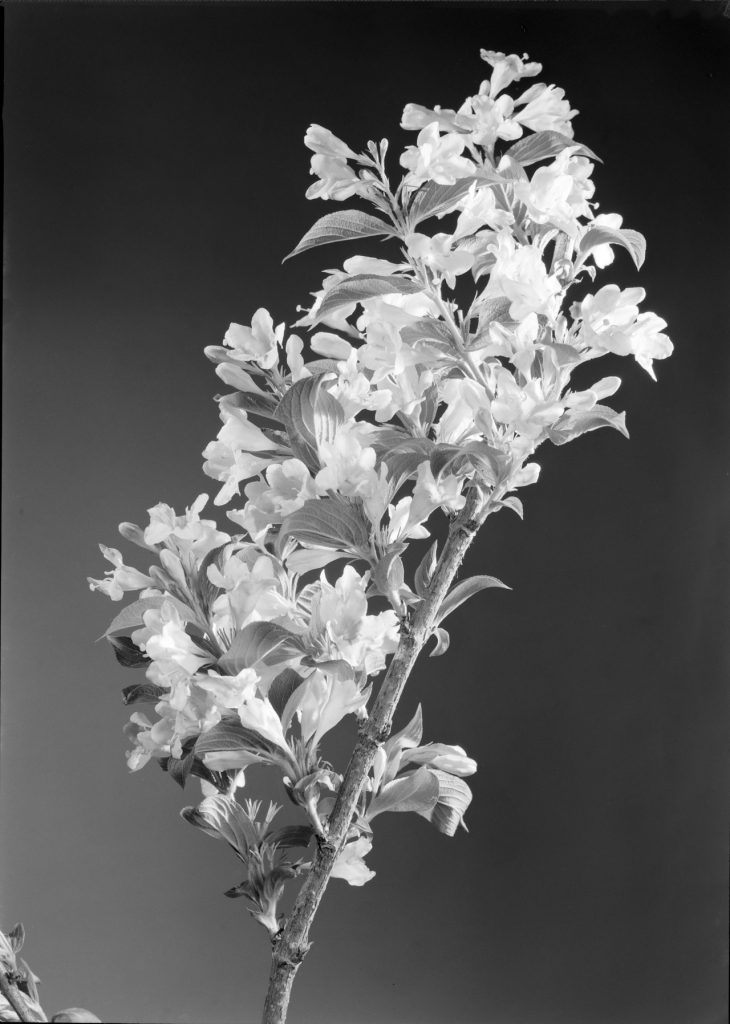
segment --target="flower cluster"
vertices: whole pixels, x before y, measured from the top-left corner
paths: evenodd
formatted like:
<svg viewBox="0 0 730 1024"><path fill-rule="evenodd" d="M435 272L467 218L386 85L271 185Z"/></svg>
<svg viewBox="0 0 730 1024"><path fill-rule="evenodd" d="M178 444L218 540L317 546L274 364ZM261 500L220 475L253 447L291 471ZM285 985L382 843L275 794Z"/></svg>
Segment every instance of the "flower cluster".
<svg viewBox="0 0 730 1024"><path fill-rule="evenodd" d="M187 820L227 840L250 870L242 891L272 935L277 929L276 904L284 883L307 868L281 859L278 851L317 837L324 842L342 778L321 753L326 734L348 716L367 721L373 687L395 651L413 610L425 598L437 553L432 546L409 584L403 555L410 543L429 538L429 520L439 511L453 518L474 494L493 512L506 506L521 514L518 490L538 480L537 448L547 440L558 446L605 425L626 433L623 414L603 404L621 385L613 374L578 389L570 383L575 369L606 354L631 355L648 373L673 350L659 316L638 310L645 291L608 284L591 291L597 271L610 265L619 246L641 266L645 241L615 214L597 213L592 177L596 156L572 136L575 111L555 85L522 83L542 70L526 57L481 51L492 75L456 110L406 105L401 127L419 134L399 157L405 175L393 188L386 171L387 140L357 153L325 128L311 125L304 142L313 152L308 198L366 201L373 212L342 208L319 219L293 252L335 242L381 236L392 241L388 260L357 254L329 271L291 331L258 308L249 325L231 324L220 345L205 349L228 391L217 398L222 427L204 451L204 472L220 486L213 504L228 507L229 534L201 515L208 499L202 494L181 517L164 504L153 507L146 528L122 523L121 534L156 558L146 572L125 565L119 550L101 547L114 568L90 585L117 601L129 590L140 596L113 621L107 634L121 663L146 668L146 682L126 688L125 700L154 704L154 718L135 710L128 729L132 770L154 758L181 783L192 773L213 789ZM358 885L372 876L362 859L372 843L372 820L383 811L413 810L453 836L472 797L464 778L477 768L460 747L421 742L420 708L415 720L380 747L334 873ZM272 766L307 824L281 838L235 799L250 765ZM456 587L443 604L446 613L493 579L481 576ZM436 654L446 650L449 635L438 625Z"/></svg>

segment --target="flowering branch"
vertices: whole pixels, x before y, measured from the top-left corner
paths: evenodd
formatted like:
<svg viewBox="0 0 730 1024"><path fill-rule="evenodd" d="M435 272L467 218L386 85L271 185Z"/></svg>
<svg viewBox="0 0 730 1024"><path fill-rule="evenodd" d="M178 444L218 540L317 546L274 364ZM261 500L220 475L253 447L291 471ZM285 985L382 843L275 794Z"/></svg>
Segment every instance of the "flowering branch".
<svg viewBox="0 0 730 1024"><path fill-rule="evenodd" d="M640 233L623 228L619 214L595 214L592 152L573 140L572 111L559 88L536 83L514 98L504 90L541 70L525 57L481 51L493 74L457 111L406 105L401 126L419 134L399 158L406 173L394 191L386 173L387 139L358 154L326 129L312 124L304 140L314 154L308 198L365 200L377 214L350 208L319 218L290 255L335 242L382 236L400 247L399 261L355 255L330 272L295 326L309 332L308 344L259 308L249 326L231 323L221 345L205 349L230 392L217 397L223 426L204 452L206 474L219 482L218 507L244 497L226 516L241 531L231 535L200 515L209 499L202 494L182 516L162 502L149 510L149 525L120 524L120 534L156 560L146 573L125 564L120 551L100 546L113 569L89 584L116 601L132 590L140 596L114 618L106 634L121 665L145 670L146 681L124 688L124 702L154 704L153 720L135 709L127 728L129 769L136 771L153 759L183 787L196 776L204 798L181 812L187 823L230 846L246 873L225 895L243 899L272 940L273 959L264 1020L282 1024L314 915L331 876L362 886L373 876L364 859L373 844L373 820L384 811L417 813L452 837L473 799L465 779L478 767L460 746L422 742L422 709L402 730L390 736L396 706L418 655L432 636L439 656L450 646L443 621L460 603L501 582L483 574L452 584L465 553L487 515L504 508L523 514L517 491L537 481L540 469L532 456L545 441L560 446L603 426L626 434L624 414L600 403L618 390L620 378L606 376L582 391L570 388L573 370L607 354L632 355L648 373L673 350L658 316L637 311L644 290L607 285L566 307L568 289L591 282L622 246L640 268L646 246ZM276 826L280 806L238 797L252 765L275 770L298 820ZM351 713L360 720L359 738L343 773L325 758L326 735ZM450 521L441 556L433 542L408 581L405 556L440 512ZM297 879L301 885L290 915L280 914L281 895ZM436 217L451 228L428 235L422 227ZM472 291L463 310L456 293Z"/></svg>
<svg viewBox="0 0 730 1024"><path fill-rule="evenodd" d="M285 1021L292 985L298 968L309 948L308 936L311 925L327 885L337 858L346 842L361 790L372 767L376 753L390 734L394 714L417 657L432 634L440 609L467 550L490 511L489 502L475 492L468 498L464 508L450 528L449 535L425 599L402 634L398 648L391 661L372 711L360 731L360 736L351 756L330 820L326 839L319 843L312 867L301 888L294 907L273 945L272 967L263 1018L264 1024L280 1024Z"/></svg>

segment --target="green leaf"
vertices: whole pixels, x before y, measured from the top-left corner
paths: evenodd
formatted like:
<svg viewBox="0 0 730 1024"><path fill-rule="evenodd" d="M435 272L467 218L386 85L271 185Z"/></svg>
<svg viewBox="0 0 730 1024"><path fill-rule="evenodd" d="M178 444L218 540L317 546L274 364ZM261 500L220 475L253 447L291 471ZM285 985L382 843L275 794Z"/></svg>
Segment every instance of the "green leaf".
<svg viewBox="0 0 730 1024"><path fill-rule="evenodd" d="M196 757L202 758L208 753L235 753L244 752L262 760L279 764L284 753L280 747L254 730L243 726L236 718L225 719L198 737L194 749Z"/></svg>
<svg viewBox="0 0 730 1024"><path fill-rule="evenodd" d="M394 235L394 228L381 219L357 210L345 210L330 214L319 219L300 241L294 250L285 257L283 262L308 249L325 244L357 238L381 235Z"/></svg>
<svg viewBox="0 0 730 1024"><path fill-rule="evenodd" d="M257 426L281 430L283 425L277 414L277 402L274 397L253 392L244 392L238 391L226 396L226 405L234 407L246 412L249 417L257 421Z"/></svg>
<svg viewBox="0 0 730 1024"><path fill-rule="evenodd" d="M421 346L435 348L444 353L455 353L454 340L448 327L443 321L430 317L422 317L414 323L401 328L400 333L402 341L410 347L417 348Z"/></svg>
<svg viewBox="0 0 730 1024"><path fill-rule="evenodd" d="M415 294L423 291L422 285L408 277L393 275L386 276L363 274L348 277L325 293L324 299L313 323L317 324L341 307L379 296L395 294Z"/></svg>
<svg viewBox="0 0 730 1024"><path fill-rule="evenodd" d="M646 250L646 240L642 234L634 230L621 228L615 229L602 226L598 226L591 229L584 235L579 244L578 255L584 260L592 249L604 244L621 245L629 252L637 269L640 269L644 262Z"/></svg>
<svg viewBox="0 0 730 1024"><path fill-rule="evenodd" d="M398 778L384 786L371 802L365 816L368 822L382 812L415 812L423 815L432 811L438 799L439 788L438 781L428 768L422 767L416 771Z"/></svg>
<svg viewBox="0 0 730 1024"><path fill-rule="evenodd" d="M415 572L414 579L415 592L424 599L437 565L437 554L438 542L434 541L424 556Z"/></svg>
<svg viewBox="0 0 730 1024"><path fill-rule="evenodd" d="M124 704L129 705L141 702L149 702L154 703L158 702L163 695L169 692L167 689L151 682L146 682L125 687L122 691Z"/></svg>
<svg viewBox="0 0 730 1024"><path fill-rule="evenodd" d="M547 436L556 445L561 445L569 442L587 432L604 427L612 427L628 439L629 435L625 423L625 412L619 413L609 407L595 405L591 410L570 410L547 430Z"/></svg>
<svg viewBox="0 0 730 1024"><path fill-rule="evenodd" d="M183 757L179 758L172 756L160 759L160 764L163 770L169 773L176 783L183 789L189 776L192 772L195 761L195 757L191 744L186 743L183 749Z"/></svg>
<svg viewBox="0 0 730 1024"><path fill-rule="evenodd" d="M555 156L568 147L577 147L575 155L585 156L597 161L602 162L594 152L584 145L556 131L540 131L520 139L506 151L506 155L526 166L547 158Z"/></svg>
<svg viewBox="0 0 730 1024"><path fill-rule="evenodd" d="M430 653L428 657L440 657L448 651L450 644L450 636L447 630L442 627L436 627L432 634L436 640L436 645Z"/></svg>
<svg viewBox="0 0 730 1024"><path fill-rule="evenodd" d="M307 847L314 833L314 828L310 825L293 825L282 827L274 830L267 834L267 843L276 845L283 849L289 849L295 847Z"/></svg>
<svg viewBox="0 0 730 1024"><path fill-rule="evenodd" d="M323 375L316 375L296 382L287 392L276 409L276 415L284 423L293 452L315 472L320 469L319 448L320 443L332 443L345 418L343 407L323 386Z"/></svg>
<svg viewBox="0 0 730 1024"><path fill-rule="evenodd" d="M501 500L499 507L507 508L513 511L518 515L520 519L524 519L524 514L523 505L520 499L514 495L510 495Z"/></svg>
<svg viewBox="0 0 730 1024"><path fill-rule="evenodd" d="M512 589L495 577L484 575L479 575L463 581L454 586L442 603L435 621L437 625L461 605L474 595L487 588L495 588Z"/></svg>
<svg viewBox="0 0 730 1024"><path fill-rule="evenodd" d="M463 819L464 814L471 802L472 796L471 790L462 778L453 775L440 769L429 768L428 771L435 777L438 787L438 795L436 803L431 810L417 812L431 822L439 831L448 836L453 836L459 824L466 829Z"/></svg>
<svg viewBox="0 0 730 1024"><path fill-rule="evenodd" d="M364 516L361 503L346 502L336 498L320 498L307 500L302 507L285 518L279 534L280 541L291 536L305 545L340 550L364 557L369 549L369 525Z"/></svg>
<svg viewBox="0 0 730 1024"><path fill-rule="evenodd" d="M287 703L292 695L304 681L302 676L291 668L286 668L274 679L268 691L268 698L277 714L282 720Z"/></svg>
<svg viewBox="0 0 730 1024"><path fill-rule="evenodd" d="M228 651L219 659L218 666L224 674L235 675L245 668L251 668L260 662L267 665L277 665L301 654L305 651L304 643L301 638L284 627L271 622L259 621L250 623L241 629L235 636Z"/></svg>
<svg viewBox="0 0 730 1024"><path fill-rule="evenodd" d="M502 179L498 176L485 172L477 176L470 176L458 180L452 185L443 185L430 181L425 183L414 195L408 213L409 224L412 228L427 218L450 212L458 201L465 196L474 182L485 185L499 184Z"/></svg>
<svg viewBox="0 0 730 1024"><path fill-rule="evenodd" d="M132 668L137 668L144 667L150 664L151 659L141 651L139 647L133 643L130 637L121 635L107 637L114 651L116 659L123 667Z"/></svg>

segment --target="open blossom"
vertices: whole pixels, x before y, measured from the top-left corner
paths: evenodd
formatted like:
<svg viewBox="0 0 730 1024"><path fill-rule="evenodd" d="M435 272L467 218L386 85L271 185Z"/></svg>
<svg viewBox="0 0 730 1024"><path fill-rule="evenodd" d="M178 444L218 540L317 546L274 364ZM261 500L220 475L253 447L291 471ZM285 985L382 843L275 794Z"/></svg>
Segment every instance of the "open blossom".
<svg viewBox="0 0 730 1024"><path fill-rule="evenodd" d="M495 244L489 247L495 252L495 263L488 284L483 294L485 298L503 294L511 301L509 312L512 319L518 321L533 313L541 313L552 319L557 315L561 285L555 276L550 274L544 263L539 243L521 245L504 230L499 235Z"/></svg>
<svg viewBox="0 0 730 1024"><path fill-rule="evenodd" d="M209 551L225 543L230 539L229 535L218 530L214 520L200 520L200 513L208 502L208 494L201 494L183 515L177 516L172 508L163 502L149 509L150 525L144 529L144 540L148 545L165 544L178 548L188 549L201 559Z"/></svg>
<svg viewBox="0 0 730 1024"><path fill-rule="evenodd" d="M515 102L507 93L495 98L485 94L479 94L466 99L458 111L459 123L468 133L471 143L485 147L489 152L497 140L512 141L522 136L523 129L514 117Z"/></svg>
<svg viewBox="0 0 730 1024"><path fill-rule="evenodd" d="M610 265L614 260L614 253L612 245L608 243L593 247L590 252L590 257L598 268L604 268ZM592 222L585 227L584 233L593 228L604 227L614 230L621 228L623 221L621 214L599 214L594 217Z"/></svg>
<svg viewBox="0 0 730 1024"><path fill-rule="evenodd" d="M414 525L424 522L436 508L441 508L445 511L456 512L463 508L466 498L462 492L464 487L464 478L445 472L435 477L428 461L419 464L409 516L409 524Z"/></svg>
<svg viewBox="0 0 730 1024"><path fill-rule="evenodd" d="M616 285L606 285L595 294L586 296L580 304L575 306L575 313L583 319L580 335L580 341L596 350L613 352L619 355L633 355L637 362L654 378L653 360L667 358L674 350L670 340L663 332L666 322L652 313L639 314L638 305L646 296L643 288L632 288L621 291Z"/></svg>
<svg viewBox="0 0 730 1024"><path fill-rule="evenodd" d="M491 406L491 414L496 421L513 429L524 436L535 439L549 426L558 420L563 411L563 405L544 393L543 385L540 380L529 380L522 387L505 367L497 372L497 394Z"/></svg>
<svg viewBox="0 0 730 1024"><path fill-rule="evenodd" d="M255 539L262 537L268 528L283 521L284 517L301 507L308 500L317 496L318 491L307 467L298 459L294 458L269 466L265 474L265 482L260 480L247 484L244 490L247 500L245 508L240 512L229 512L229 518L238 523Z"/></svg>
<svg viewBox="0 0 730 1024"><path fill-rule="evenodd" d="M579 112L570 108L570 104L565 98L564 90L553 85L541 84L534 85L524 92L515 102L516 106L521 105L522 109L515 113L515 120L524 126L536 132L543 131L556 131L570 138L574 137L571 119Z"/></svg>
<svg viewBox="0 0 730 1024"><path fill-rule="evenodd" d="M494 97L513 82L525 77L533 77L541 72L542 64L535 62L528 62L528 56L525 52L521 58L515 54L507 55L501 52L482 49L480 53L481 58L493 68L489 88L490 97Z"/></svg>
<svg viewBox="0 0 730 1024"><path fill-rule="evenodd" d="M92 591L99 590L115 601L121 600L125 592L137 590L154 586L154 581L148 576L131 567L124 565L121 553L116 549L100 544L99 547L106 560L110 562L115 568L106 572L104 579L98 579L88 578L89 586Z"/></svg>
<svg viewBox="0 0 730 1024"><path fill-rule="evenodd" d="M417 185L429 180L446 185L454 184L457 179L469 176L475 172L475 166L472 161L461 156L465 146L465 139L455 132L440 136L438 123L434 122L423 128L418 135L416 147L408 147L401 157L400 164L411 172L410 177L412 184Z"/></svg>
<svg viewBox="0 0 730 1024"><path fill-rule="evenodd" d="M341 679L333 674L317 670L308 677L301 696L297 704L302 740L315 747L321 740L325 733L334 728L347 714L356 713L365 707L369 694L358 686L354 679Z"/></svg>
<svg viewBox="0 0 730 1024"><path fill-rule="evenodd" d="M470 270L474 263L474 256L470 253L453 248L453 239L451 235L444 233L439 233L433 236L429 236L418 233L413 233L406 237L406 244L410 255L422 262L437 274L442 276L451 289L455 286L457 276Z"/></svg>
<svg viewBox="0 0 730 1024"><path fill-rule="evenodd" d="M367 867L363 858L372 850L372 840L365 835L346 843L339 854L331 871L331 877L340 878L355 886L360 886L364 884L375 876L375 872Z"/></svg>
<svg viewBox="0 0 730 1024"><path fill-rule="evenodd" d="M272 317L266 309L260 307L254 314L250 328L233 322L224 337L224 345L232 349L234 355L245 361L253 361L266 370L275 366L278 359L278 346L283 343L284 323L274 328Z"/></svg>
<svg viewBox="0 0 730 1024"><path fill-rule="evenodd" d="M312 634L323 646L323 651L329 658L342 658L356 669L364 669L367 675L379 672L385 666L385 656L396 649L399 635L397 617L391 609L375 615L369 615L366 594L369 579L361 576L348 564L333 587L322 573L320 587L312 602Z"/></svg>
<svg viewBox="0 0 730 1024"><path fill-rule="evenodd" d="M477 183L473 182L468 192L458 203L459 215L452 238L456 240L472 234L485 227L496 230L509 226L514 220L512 212L498 207L494 190L489 187L477 188Z"/></svg>
<svg viewBox="0 0 730 1024"><path fill-rule="evenodd" d="M550 164L535 171L531 180L516 182L514 186L515 197L524 203L529 217L536 224L550 224L561 229L571 236L575 236L580 228L579 218L590 216L590 207L588 203L594 192L594 186L590 178L594 164L582 157L575 156L573 147L568 147Z"/></svg>

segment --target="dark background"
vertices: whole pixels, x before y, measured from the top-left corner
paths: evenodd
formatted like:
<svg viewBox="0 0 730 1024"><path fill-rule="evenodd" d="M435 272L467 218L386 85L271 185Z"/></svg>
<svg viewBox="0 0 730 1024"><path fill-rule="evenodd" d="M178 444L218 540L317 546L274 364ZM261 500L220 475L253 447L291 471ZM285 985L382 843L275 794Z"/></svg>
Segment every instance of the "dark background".
<svg viewBox="0 0 730 1024"><path fill-rule="evenodd" d="M279 265L311 223L336 205L305 202L309 156L301 141L311 121L328 127L355 147L387 134L396 153L414 138L397 127L405 102L456 107L487 75L479 47L530 54L579 110L575 134L604 158L595 175L599 202L648 238L648 261L638 276L623 253L601 280L646 287L646 307L665 317L677 350L652 382L634 362L604 360L625 382L614 403L627 410L631 442L608 430L542 454L543 479L525 493L526 520L497 515L471 555L471 570L494 573L514 588L478 596L452 619L452 648L444 659L422 662L402 704L401 724L423 700L427 739L462 744L479 761L466 833L448 841L417 816L383 816L370 860L378 878L361 890L334 881L314 927L314 946L295 986L291 1021L315 1024L721 1024L726 1021L728 550L728 104L730 23L720 5L587 7L476 4L18 4L7 7L5 443L2 927L26 923L28 960L43 980L47 1009L84 1004L108 1021L256 1021L269 968L265 933L220 892L240 879L233 856L180 821L177 810L197 796L182 793L155 766L127 775L120 688L132 681L98 638L116 607L86 589L85 576L103 573L97 540L129 550L115 532L119 520L146 521L145 509L161 499L181 509L214 483L203 476L199 452L218 430L215 376L201 349L263 305L289 324L321 277L358 248L331 248Z"/></svg>

